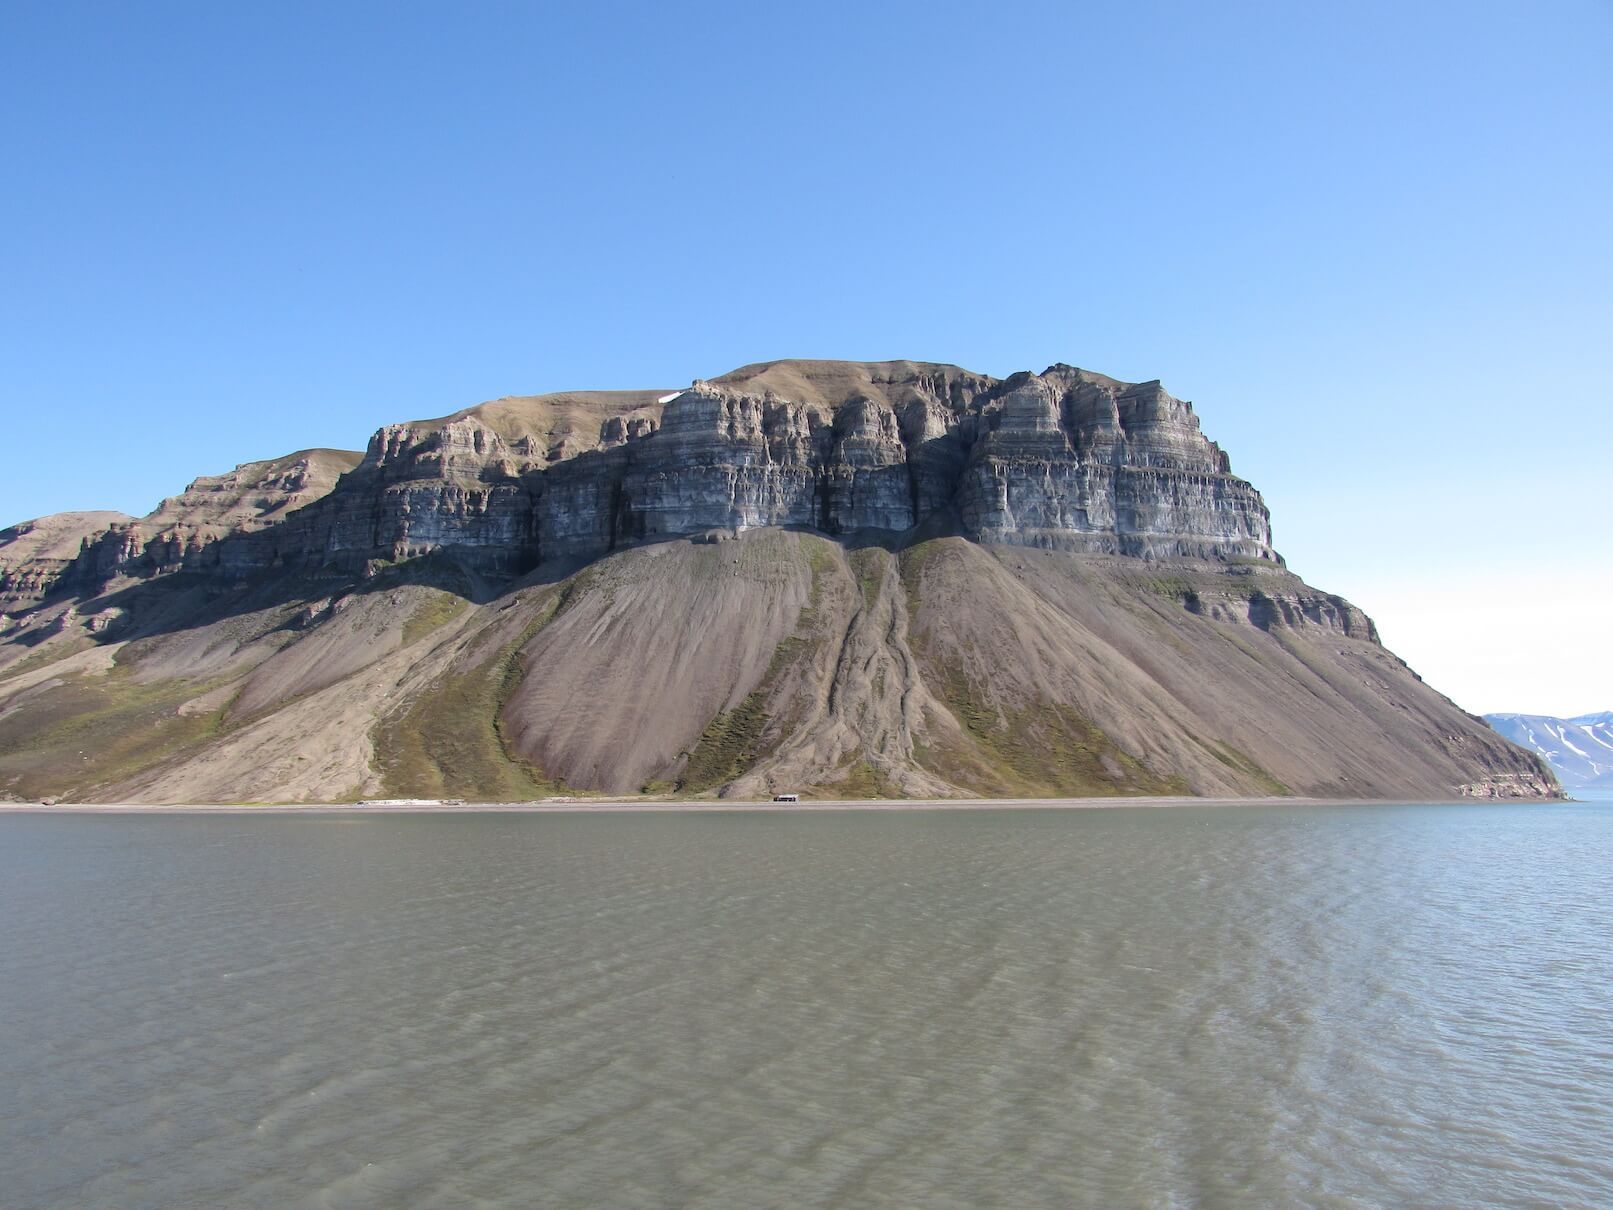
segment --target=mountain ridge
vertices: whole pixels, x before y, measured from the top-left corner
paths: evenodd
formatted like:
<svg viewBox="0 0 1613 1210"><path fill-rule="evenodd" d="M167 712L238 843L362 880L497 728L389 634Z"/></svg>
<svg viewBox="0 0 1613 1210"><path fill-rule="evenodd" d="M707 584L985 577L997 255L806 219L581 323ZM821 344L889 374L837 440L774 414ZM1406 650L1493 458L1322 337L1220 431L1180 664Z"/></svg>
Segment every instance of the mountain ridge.
<svg viewBox="0 0 1613 1210"><path fill-rule="evenodd" d="M69 555L76 521L51 522L54 558L34 557L19 526L0 535L0 793L118 801L323 800L369 795L528 798L558 791L762 795L782 789L861 795L1299 794L1332 797L1536 797L1557 792L1546 767L1428 688L1382 645L1364 613L1291 575L1272 545L1269 512L1183 402L1154 382L1132 384L1061 364L1000 379L941 363L783 360L748 365L678 391L574 392L505 397L436 418L382 426L362 453L308 450L201 478L146 518L115 520Z"/></svg>
<svg viewBox="0 0 1613 1210"><path fill-rule="evenodd" d="M1569 789L1613 788L1613 711L1591 713L1570 718L1518 713L1492 713L1482 716L1495 730L1513 742L1539 754L1554 771L1563 785Z"/></svg>

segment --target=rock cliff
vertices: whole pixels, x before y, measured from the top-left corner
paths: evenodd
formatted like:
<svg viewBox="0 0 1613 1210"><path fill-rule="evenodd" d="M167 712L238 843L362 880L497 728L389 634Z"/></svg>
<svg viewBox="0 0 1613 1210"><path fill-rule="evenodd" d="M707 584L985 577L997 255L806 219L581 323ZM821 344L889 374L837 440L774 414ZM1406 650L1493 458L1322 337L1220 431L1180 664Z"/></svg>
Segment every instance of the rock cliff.
<svg viewBox="0 0 1613 1210"><path fill-rule="evenodd" d="M94 541L98 541L113 530L135 524L135 519L124 514L110 511L62 513L19 523L0 531L0 608L12 610L38 603L60 586L68 571Z"/></svg>
<svg viewBox="0 0 1613 1210"><path fill-rule="evenodd" d="M576 393L501 401L438 420L386 426L373 437L361 462L320 505L286 526L242 538L211 557L242 572L274 566L391 561L448 549L487 572L516 573L557 558L593 558L641 540L767 527L807 528L838 536L938 526L978 541L1154 557L1275 559L1266 509L1255 489L1231 474L1226 456L1201 434L1191 407L1154 384L1128 384L1062 365L1000 381L942 364L778 362L749 367L677 392Z"/></svg>
<svg viewBox="0 0 1613 1210"><path fill-rule="evenodd" d="M56 592L91 593L120 577L149 577L187 567L194 570L219 564L219 540L254 533L282 522L303 506L329 493L341 475L358 463L358 455L348 451L310 449L273 459L242 464L226 474L196 478L180 495L164 499L148 516L137 519L109 512L59 514L0 530L0 608L11 610L37 603ZM40 543L49 534L49 549Z"/></svg>
<svg viewBox="0 0 1613 1210"><path fill-rule="evenodd" d="M684 389L514 397L377 431L363 455L316 449L201 479L143 519L75 513L0 532L0 792L146 801L433 794L516 799L564 788L610 792L1050 795L1124 793L1531 796L1556 791L1545 768L1431 691L1379 644L1372 622L1347 602L1297 581L1273 549L1267 508L1181 402L1156 383L1130 384L1064 365L998 379L943 364L784 361L756 364Z"/></svg>

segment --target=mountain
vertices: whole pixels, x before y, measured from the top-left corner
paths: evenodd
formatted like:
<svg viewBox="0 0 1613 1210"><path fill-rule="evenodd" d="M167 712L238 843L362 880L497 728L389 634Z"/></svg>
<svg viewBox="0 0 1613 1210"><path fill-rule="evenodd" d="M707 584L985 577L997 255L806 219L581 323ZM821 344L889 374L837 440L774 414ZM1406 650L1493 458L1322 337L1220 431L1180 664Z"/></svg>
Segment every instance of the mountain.
<svg viewBox="0 0 1613 1210"><path fill-rule="evenodd" d="M73 590L92 597L117 577L144 577L183 568L194 570L211 565L219 539L261 531L332 491L341 475L357 466L361 456L352 452L313 448L271 460L242 464L226 475L198 477L180 495L163 500L152 513L141 520L110 512L62 513L0 530L0 607L26 609L51 595Z"/></svg>
<svg viewBox="0 0 1613 1210"><path fill-rule="evenodd" d="M1428 687L1379 642L1371 620L1343 599L1300 582L1272 548L1268 509L1182 402L1154 382L1131 384L1065 365L999 379L943 364L785 361L752 365L684 389L517 396L377 431L364 454L314 449L199 481L144 519L72 513L0 531L0 794L134 802L338 800L374 794L504 800L564 792L867 796L1170 794L1415 798L1548 796L1558 790L1545 766Z"/></svg>
<svg viewBox="0 0 1613 1210"><path fill-rule="evenodd" d="M1483 716L1496 731L1513 742L1538 753L1553 769L1564 787L1572 788L1613 788L1613 712L1602 712L1568 719L1536 715L1497 713Z"/></svg>

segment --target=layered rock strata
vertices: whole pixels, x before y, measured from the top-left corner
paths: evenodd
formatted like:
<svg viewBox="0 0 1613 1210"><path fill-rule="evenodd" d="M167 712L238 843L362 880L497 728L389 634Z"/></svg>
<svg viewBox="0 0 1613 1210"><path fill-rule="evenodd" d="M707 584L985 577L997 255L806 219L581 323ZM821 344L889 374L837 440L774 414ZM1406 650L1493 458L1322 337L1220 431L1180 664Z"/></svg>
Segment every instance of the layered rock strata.
<svg viewBox="0 0 1613 1210"><path fill-rule="evenodd" d="M442 796L506 801L577 789L609 793L1044 796L1115 794L1533 797L1557 792L1547 768L1430 689L1379 643L1372 621L1345 600L1300 583L1273 550L1267 508L1181 402L1156 383L1130 384L1064 365L999 380L943 364L785 361L757 364L679 391L581 392L502 399L441 418L382 427L362 454L315 449L200 479L145 518L67 513L0 532L0 794L144 802Z"/></svg>
<svg viewBox="0 0 1613 1210"><path fill-rule="evenodd" d="M937 522L974 540L1150 557L1252 558L1274 561L1268 514L1256 490L1232 474L1225 453L1202 435L1191 407L1154 383L1128 384L1062 365L1000 381L942 364L783 362L750 367L679 392L598 392L504 400L433 421L389 425L376 432L361 460L335 451L309 451L198 481L143 520L111 523L56 573L7 581L13 601L35 600L58 585L81 590L119 575L158 574L182 565L242 576L275 567L391 562L447 550L483 572L518 573L548 559L589 559L641 540L774 526L845 535L866 531L900 532Z"/></svg>
<svg viewBox="0 0 1613 1210"><path fill-rule="evenodd" d="M124 514L108 511L61 513L19 523L0 531L0 609L24 609L42 600L56 590L93 541L98 541L111 530L135 524L135 519Z"/></svg>
<svg viewBox="0 0 1613 1210"><path fill-rule="evenodd" d="M220 540L256 533L279 524L333 489L341 475L358 464L358 454L349 451L310 449L273 459L245 463L222 475L197 477L181 494L164 499L150 514L138 519L115 513L69 513L27 522L0 532L0 604L9 609L25 608L59 592L89 593L119 577L147 578L182 568L237 570ZM53 535L49 552L35 549L42 534Z"/></svg>
<svg viewBox="0 0 1613 1210"><path fill-rule="evenodd" d="M1254 488L1232 474L1225 453L1203 436L1190 406L1153 383L1128 384L1062 365L1000 381L941 365L786 362L753 367L676 392L575 393L526 401L540 418L566 400L568 428L514 423L512 400L493 413L475 408L440 421L386 426L375 435L361 461L326 498L282 527L242 537L210 558L242 574L272 566L389 562L447 550L482 572L517 573L550 559L590 559L638 541L773 526L844 535L938 525L978 541L1152 557L1275 560L1267 511Z"/></svg>

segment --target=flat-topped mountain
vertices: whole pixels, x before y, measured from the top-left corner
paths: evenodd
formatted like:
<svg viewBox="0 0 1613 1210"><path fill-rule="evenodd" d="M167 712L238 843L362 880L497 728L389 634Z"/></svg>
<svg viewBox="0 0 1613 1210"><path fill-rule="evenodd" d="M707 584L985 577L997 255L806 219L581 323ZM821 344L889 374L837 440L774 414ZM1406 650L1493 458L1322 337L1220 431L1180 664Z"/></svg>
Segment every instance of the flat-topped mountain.
<svg viewBox="0 0 1613 1210"><path fill-rule="evenodd" d="M311 450L199 480L145 518L67 513L0 532L0 794L145 801L327 799L376 794L504 799L567 791L763 794L784 789L831 795L1301 794L1358 797L1530 796L1556 792L1544 766L1429 689L1382 645L1360 610L1291 576L1272 547L1268 510L1183 402L1154 382L1131 384L1065 365L998 379L941 363L780 361L752 365L683 389L517 396L377 431L364 454Z"/></svg>
<svg viewBox="0 0 1613 1210"><path fill-rule="evenodd" d="M146 576L207 563L203 552L224 538L261 531L332 491L341 475L353 469L361 456L351 451L309 449L271 460L243 463L224 475L198 477L179 495L162 500L154 511L140 519L109 512L63 513L0 530L0 607L13 610L65 590L88 595L119 576Z"/></svg>

